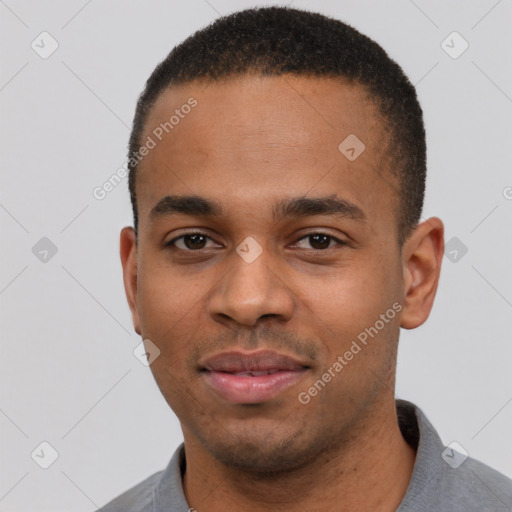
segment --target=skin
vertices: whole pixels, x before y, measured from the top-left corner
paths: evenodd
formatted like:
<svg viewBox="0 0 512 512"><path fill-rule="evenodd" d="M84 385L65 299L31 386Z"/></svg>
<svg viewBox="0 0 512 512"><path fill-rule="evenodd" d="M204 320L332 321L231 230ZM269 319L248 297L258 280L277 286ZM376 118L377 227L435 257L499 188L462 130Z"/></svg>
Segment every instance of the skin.
<svg viewBox="0 0 512 512"><path fill-rule="evenodd" d="M279 506L289 511L360 510L395 511L404 495L413 469L415 453L399 433L394 401L396 354L400 327L411 329L423 324L429 315L437 288L443 251L443 224L437 217L418 224L401 249L397 241L398 183L387 168L388 139L382 118L358 86L328 78L243 76L214 83L192 82L164 91L151 110L143 140L193 95L199 103L140 163L137 185L139 223L138 240L130 226L121 231L121 255L126 293L136 332L159 347L161 354L150 366L162 394L181 422L185 442L187 466L183 486L189 505L201 512L226 510L269 511ZM270 349L307 361L309 368L295 385L264 403L250 405L229 403L210 389L198 368L205 358L236 347L243 350ZM364 219L326 215L274 219L271 212L274 202L293 197L322 197L334 195L355 204L364 214ZM306 406L297 399L299 393L308 390L364 330L376 322L396 302L403 308ZM150 216L151 209L166 195L195 195L219 202L224 212L219 216L173 214ZM338 144L353 132L367 147L353 163L338 150ZM249 235L262 247L262 254L250 265L236 253L237 246ZM189 231L205 233L208 239L178 241L175 250L163 245ZM327 234L327 250L306 235Z"/></svg>

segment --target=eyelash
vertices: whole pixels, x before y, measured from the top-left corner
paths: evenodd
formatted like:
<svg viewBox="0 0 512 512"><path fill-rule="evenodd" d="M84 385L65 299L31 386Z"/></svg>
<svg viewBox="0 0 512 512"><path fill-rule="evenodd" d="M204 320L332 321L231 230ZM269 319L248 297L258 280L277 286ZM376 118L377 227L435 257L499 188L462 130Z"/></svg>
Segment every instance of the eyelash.
<svg viewBox="0 0 512 512"><path fill-rule="evenodd" d="M198 232L189 232L181 235L173 239L165 244L165 247L174 250L179 250L179 251L192 253L195 252L199 253L208 249L184 249L176 247L175 243L179 240L181 240L188 236L199 235L208 239L213 241L213 239L204 233ZM318 235L322 235L328 238L332 241L336 242L337 246L343 246L347 245L347 243L327 233L321 232L314 232L303 236L298 239L296 243L313 236ZM331 247L328 247L324 249L306 249L304 250L319 252L326 252L335 248L336 246Z"/></svg>

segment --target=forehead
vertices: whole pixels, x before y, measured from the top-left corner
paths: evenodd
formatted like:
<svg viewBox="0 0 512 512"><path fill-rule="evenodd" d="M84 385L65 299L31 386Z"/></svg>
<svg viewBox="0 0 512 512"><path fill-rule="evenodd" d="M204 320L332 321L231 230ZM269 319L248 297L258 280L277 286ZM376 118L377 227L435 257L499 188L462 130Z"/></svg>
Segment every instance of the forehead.
<svg viewBox="0 0 512 512"><path fill-rule="evenodd" d="M218 82L193 82L170 88L161 94L149 113L141 143L153 146L139 165L137 183L139 218L143 222L155 204L166 195L198 195L217 199L225 204L241 202L247 205L267 200L270 208L276 198L288 196L339 194L363 209L393 209L397 188L386 168L388 139L382 118L361 87L338 79L289 76L269 77L245 75Z"/></svg>

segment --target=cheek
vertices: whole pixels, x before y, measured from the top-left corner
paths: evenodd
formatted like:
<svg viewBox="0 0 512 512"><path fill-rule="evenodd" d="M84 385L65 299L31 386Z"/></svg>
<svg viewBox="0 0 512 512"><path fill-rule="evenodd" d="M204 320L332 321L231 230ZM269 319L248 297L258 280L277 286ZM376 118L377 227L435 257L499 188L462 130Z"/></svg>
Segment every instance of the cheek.
<svg viewBox="0 0 512 512"><path fill-rule="evenodd" d="M148 259L148 263L139 268L137 292L137 302L141 326L142 337L151 339L162 351L164 356L173 357L173 361L180 360L176 355L183 351L194 335L197 335L199 313L202 299L207 291L206 286L197 280L185 279L166 267L154 265Z"/></svg>
<svg viewBox="0 0 512 512"><path fill-rule="evenodd" d="M326 362L335 362L337 355L342 355L348 350L358 351L357 359L369 364L369 359L382 360L394 352L399 329L400 289L400 267L397 261L378 256L366 261L362 258L358 263L335 271L329 277L319 281L317 277L301 276L299 296L304 314L309 318L308 325L314 329L316 335L326 349ZM351 344L359 339L360 351ZM371 350L365 348L371 344ZM369 345L364 345L365 340Z"/></svg>
<svg viewBox="0 0 512 512"><path fill-rule="evenodd" d="M187 362L195 340L201 335L199 316L201 300L205 292L193 283L188 283L167 268L163 269L150 263L140 269L137 296L141 326L141 333L144 339L149 339L160 349L160 354L149 367L168 405L179 414L185 414L188 405L193 398L190 389L194 375Z"/></svg>
<svg viewBox="0 0 512 512"><path fill-rule="evenodd" d="M357 324L373 319L390 307L400 296L400 287L398 282L401 277L400 270L396 263L386 262L378 256L371 259L367 257L338 269L334 269L320 279L316 276L301 274L296 283L297 294L302 302L313 310L319 318L341 323Z"/></svg>

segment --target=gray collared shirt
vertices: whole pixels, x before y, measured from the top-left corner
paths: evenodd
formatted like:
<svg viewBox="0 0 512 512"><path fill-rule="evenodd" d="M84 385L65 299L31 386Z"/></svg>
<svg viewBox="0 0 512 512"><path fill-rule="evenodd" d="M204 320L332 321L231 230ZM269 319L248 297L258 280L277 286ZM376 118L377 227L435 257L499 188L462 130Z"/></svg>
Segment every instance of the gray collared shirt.
<svg viewBox="0 0 512 512"><path fill-rule="evenodd" d="M417 451L413 473L406 493L396 512L512 512L512 480L499 473L486 465L443 445L439 436L422 411L412 403L402 400L396 400L400 428L404 437ZM100 509L101 512L186 512L190 510L183 492L182 475L185 469L185 453L183 444L178 447L165 470L156 473L119 496Z"/></svg>

